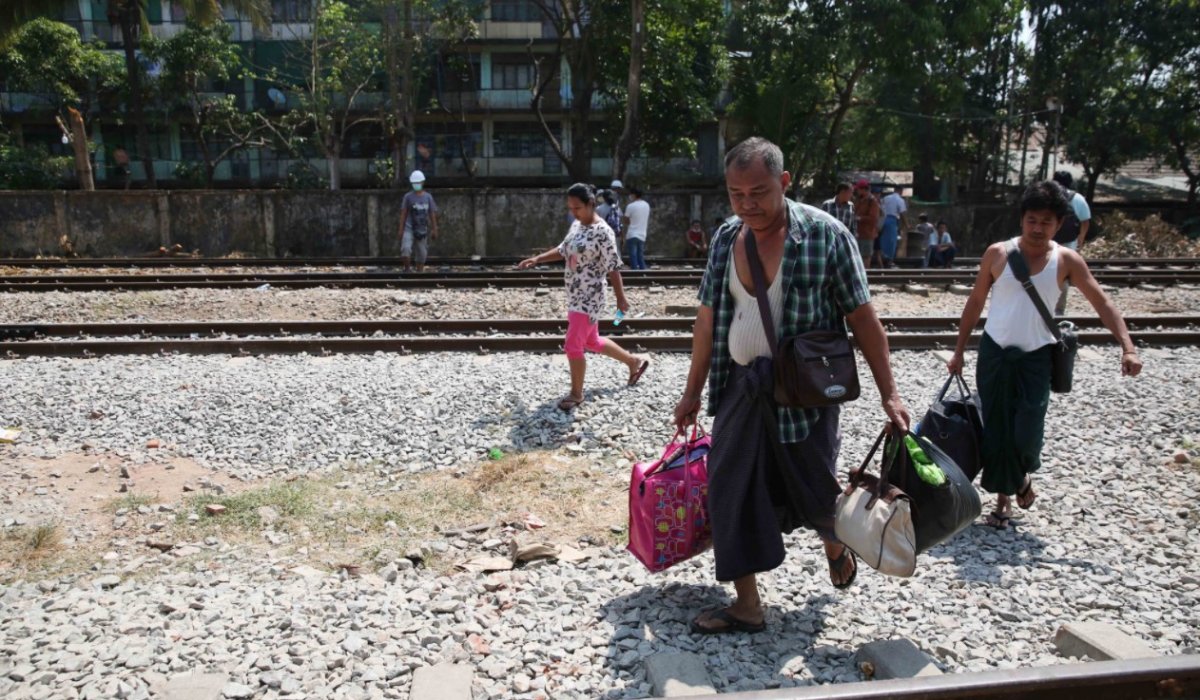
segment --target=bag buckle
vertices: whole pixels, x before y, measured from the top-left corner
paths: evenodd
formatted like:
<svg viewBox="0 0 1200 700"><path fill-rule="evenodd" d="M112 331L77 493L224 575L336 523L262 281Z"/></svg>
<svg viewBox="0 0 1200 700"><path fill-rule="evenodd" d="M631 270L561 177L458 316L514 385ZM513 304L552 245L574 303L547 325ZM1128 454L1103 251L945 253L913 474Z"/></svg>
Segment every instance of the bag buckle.
<svg viewBox="0 0 1200 700"><path fill-rule="evenodd" d="M830 365L828 358L826 356L822 356L822 361L825 367L829 367Z"/></svg>

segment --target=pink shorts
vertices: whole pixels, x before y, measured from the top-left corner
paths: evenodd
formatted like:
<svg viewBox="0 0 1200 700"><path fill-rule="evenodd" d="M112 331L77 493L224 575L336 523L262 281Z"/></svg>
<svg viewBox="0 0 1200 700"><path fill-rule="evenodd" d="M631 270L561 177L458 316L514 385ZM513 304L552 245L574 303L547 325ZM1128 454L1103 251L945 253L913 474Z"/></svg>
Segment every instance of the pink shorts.
<svg viewBox="0 0 1200 700"><path fill-rule="evenodd" d="M575 359L584 357L585 351L598 352L603 348L604 342L598 331L598 323L593 323L586 313L571 311L568 315L568 328L565 339L564 350L568 358Z"/></svg>

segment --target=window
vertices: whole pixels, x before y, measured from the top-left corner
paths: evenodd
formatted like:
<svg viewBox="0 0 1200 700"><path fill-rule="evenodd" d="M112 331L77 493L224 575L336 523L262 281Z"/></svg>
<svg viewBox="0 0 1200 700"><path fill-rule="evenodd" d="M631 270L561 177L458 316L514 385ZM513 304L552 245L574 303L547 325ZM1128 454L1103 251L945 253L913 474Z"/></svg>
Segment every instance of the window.
<svg viewBox="0 0 1200 700"><path fill-rule="evenodd" d="M533 86L535 78L535 70L530 60L526 57L518 55L508 55L498 54L493 56L492 71L492 89L498 89L511 90L518 89L522 90L529 89Z"/></svg>
<svg viewBox="0 0 1200 700"><path fill-rule="evenodd" d="M342 157L351 158L370 158L387 156L387 146L381 125L372 123L366 123L354 126L342 144Z"/></svg>
<svg viewBox="0 0 1200 700"><path fill-rule="evenodd" d="M541 10L533 0L491 0L491 20L499 22L541 22L544 16Z"/></svg>
<svg viewBox="0 0 1200 700"><path fill-rule="evenodd" d="M276 23L307 23L311 21L312 9L312 0L271 0L272 21Z"/></svg>
<svg viewBox="0 0 1200 700"><path fill-rule="evenodd" d="M537 124L496 122L494 130L493 151L494 157L519 158L541 158L548 154L553 156L553 151L549 146L541 126ZM557 125L551 125L551 128L557 138L559 132Z"/></svg>
<svg viewBox="0 0 1200 700"><path fill-rule="evenodd" d="M441 89L447 92L465 92L477 90L479 85L480 59L478 54L463 55L459 54L453 54L445 58L438 66L441 79Z"/></svg>
<svg viewBox="0 0 1200 700"><path fill-rule="evenodd" d="M424 171L427 176L433 173L445 175L465 172L463 158L473 159L480 156L482 149L482 126L477 124L418 125L415 147L416 159L416 168Z"/></svg>

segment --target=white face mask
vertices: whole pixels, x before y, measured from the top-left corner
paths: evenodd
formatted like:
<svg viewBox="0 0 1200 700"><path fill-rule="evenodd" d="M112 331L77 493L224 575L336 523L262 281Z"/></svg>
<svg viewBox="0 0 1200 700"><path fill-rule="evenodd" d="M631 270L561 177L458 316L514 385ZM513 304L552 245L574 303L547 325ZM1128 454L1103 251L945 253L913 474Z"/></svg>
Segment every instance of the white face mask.
<svg viewBox="0 0 1200 700"><path fill-rule="evenodd" d="M413 183L412 186L413 190L418 192L422 191L423 187L423 183Z"/></svg>

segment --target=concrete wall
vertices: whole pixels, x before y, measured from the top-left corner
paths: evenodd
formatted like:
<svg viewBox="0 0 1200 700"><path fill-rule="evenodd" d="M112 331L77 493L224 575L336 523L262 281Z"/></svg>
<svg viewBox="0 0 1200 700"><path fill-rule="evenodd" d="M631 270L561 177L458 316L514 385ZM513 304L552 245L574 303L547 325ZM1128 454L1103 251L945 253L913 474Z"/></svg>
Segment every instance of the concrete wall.
<svg viewBox="0 0 1200 700"><path fill-rule="evenodd" d="M402 194L389 191L182 190L153 192L0 192L0 256L60 255L59 239L65 233L80 255L96 257L143 255L174 243L211 257L238 252L253 256L398 256L399 250L398 224ZM563 190L433 190L440 212L440 239L431 245L432 256L515 256L543 250L560 242L570 222ZM656 191L646 195L652 211L647 253L655 257L684 255L684 232L697 214L708 231L716 218L732 214L724 191ZM910 206L910 225L915 226L918 214L927 213L932 223L945 218L963 256L978 256L988 244L1019 233L1019 218L1015 207L1002 205ZM924 245L911 235L906 254L916 256Z"/></svg>
<svg viewBox="0 0 1200 700"><path fill-rule="evenodd" d="M253 256L398 256L401 193L385 191L178 191L162 192L0 192L0 256L54 255L60 253L59 240L65 233L80 255L97 257L141 255L176 244L210 257L238 252ZM432 255L523 255L558 244L570 224L562 190L481 190L434 190L439 209L440 237L432 246ZM721 193L663 192L646 196L653 210L647 251L653 255L678 255L683 253L683 237L694 207L702 211L726 213L727 201Z"/></svg>

